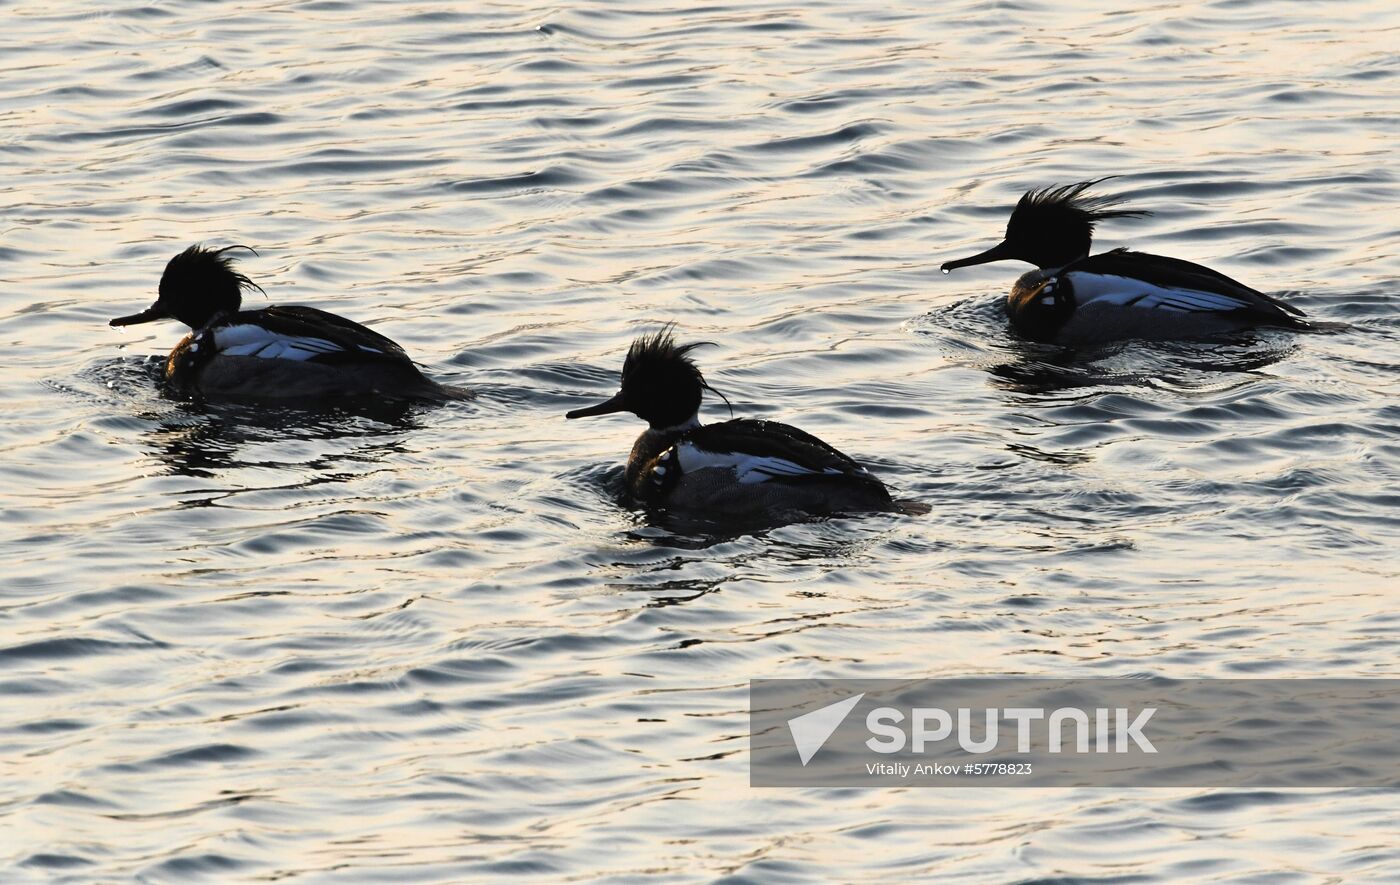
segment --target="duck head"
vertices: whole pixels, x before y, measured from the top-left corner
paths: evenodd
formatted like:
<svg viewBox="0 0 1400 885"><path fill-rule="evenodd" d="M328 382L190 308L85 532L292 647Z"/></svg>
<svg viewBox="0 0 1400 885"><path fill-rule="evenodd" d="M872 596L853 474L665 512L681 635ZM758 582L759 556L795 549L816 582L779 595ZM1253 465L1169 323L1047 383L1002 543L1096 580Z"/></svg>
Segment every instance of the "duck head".
<svg viewBox="0 0 1400 885"><path fill-rule="evenodd" d="M1121 197L1086 194L1087 190L1105 180L1101 179L1029 191L1020 198L1009 219L1004 240L995 247L973 256L944 263L940 268L946 273L957 268L1011 259L1024 261L1043 269L1059 268L1088 255L1095 226L1099 222L1110 218L1147 216L1145 211L1119 208Z"/></svg>
<svg viewBox="0 0 1400 885"><path fill-rule="evenodd" d="M673 335L673 327L669 325L651 335L644 335L634 340L624 361L619 392L609 399L596 405L568 412L565 418L572 419L630 411L647 422L653 430L670 429L698 424L698 413L704 390L712 390L688 353L710 341L676 345Z"/></svg>
<svg viewBox="0 0 1400 885"><path fill-rule="evenodd" d="M233 249L245 249L256 254L250 247L238 245L209 250L197 244L173 257L167 264L159 283L157 300L151 307L139 313L110 320L110 326L123 326L163 319L176 319L194 329L204 328L216 315L237 312L241 305L241 292L245 287L260 288L246 276L235 269L233 257L224 254Z"/></svg>

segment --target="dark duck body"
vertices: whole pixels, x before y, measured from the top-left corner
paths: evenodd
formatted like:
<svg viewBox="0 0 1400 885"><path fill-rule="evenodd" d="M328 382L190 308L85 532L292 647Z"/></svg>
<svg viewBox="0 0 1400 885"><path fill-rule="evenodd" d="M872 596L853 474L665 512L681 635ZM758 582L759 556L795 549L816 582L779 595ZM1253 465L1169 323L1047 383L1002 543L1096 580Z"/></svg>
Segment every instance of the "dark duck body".
<svg viewBox="0 0 1400 885"><path fill-rule="evenodd" d="M1300 310L1211 269L1185 260L1120 249L1089 256L1095 224L1106 219L1147 215L1144 211L1120 208L1119 198L1085 193L1102 179L1026 192L1012 212L1003 242L983 253L941 265L945 273L961 267L1012 259L1028 262L1039 268L1018 278L1007 301L1007 314L1014 328L1032 340L1064 344L1092 343L1132 338L1161 340L1198 337L1262 326L1311 329Z"/></svg>
<svg viewBox="0 0 1400 885"><path fill-rule="evenodd" d="M166 383L182 394L211 398L286 400L375 396L405 399L457 398L460 394L426 379L398 343L351 320L313 308L301 306L274 306L254 311L241 311L242 290L259 287L236 269L228 251L241 246L209 249L194 245L170 259L163 273L156 302L142 313L110 320L110 326L123 326L163 319L176 319L193 329L172 351L165 367Z"/></svg>
<svg viewBox="0 0 1400 885"><path fill-rule="evenodd" d="M641 504L713 519L740 519L900 510L883 483L848 456L819 439L793 426L766 420L738 419L702 426L698 417L704 389L710 389L688 353L701 344L676 345L669 328L633 341L623 365L620 392L601 404L568 412L570 419L628 411L648 422L648 429L636 439L625 469L627 492Z"/></svg>

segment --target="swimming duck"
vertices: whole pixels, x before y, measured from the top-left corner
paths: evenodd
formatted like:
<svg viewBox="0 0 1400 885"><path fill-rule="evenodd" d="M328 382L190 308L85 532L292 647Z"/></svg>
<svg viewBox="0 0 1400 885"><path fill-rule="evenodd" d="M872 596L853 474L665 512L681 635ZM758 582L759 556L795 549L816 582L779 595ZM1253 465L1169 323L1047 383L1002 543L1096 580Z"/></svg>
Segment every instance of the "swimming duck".
<svg viewBox="0 0 1400 885"><path fill-rule="evenodd" d="M193 329L173 350L164 369L167 382L181 393L206 397L282 399L320 397L381 396L404 399L452 397L453 392L425 378L397 343L357 323L331 313L304 306L274 306L255 311L240 311L243 289L260 288L236 268L230 250L251 248L234 245L212 250L195 244L172 258L164 269L155 303L143 312L110 320L110 326L124 326L164 319L176 319Z"/></svg>
<svg viewBox="0 0 1400 885"><path fill-rule="evenodd" d="M567 412L569 420L629 411L650 425L636 440L625 468L626 487L635 500L645 505L684 510L712 518L769 516L793 512L815 515L899 509L882 483L856 461L819 439L790 425L765 420L737 419L702 426L698 416L704 390L712 390L689 353L707 342L676 345L670 325L651 335L638 337L631 345L622 367L620 392L600 404Z"/></svg>
<svg viewBox="0 0 1400 885"><path fill-rule="evenodd" d="M1039 268L1018 278L1007 301L1007 312L1013 327L1032 340L1065 344L1090 343L1125 338L1167 339L1196 337L1260 326L1311 329L1300 310L1211 269L1184 260L1121 249L1089 256L1095 224L1110 218L1147 216L1145 211L1121 208L1120 198L1085 193L1105 178L1077 183L1030 191L1022 196L1009 218L1004 241L983 253L942 264L943 273L962 267L1010 259L1025 261Z"/></svg>

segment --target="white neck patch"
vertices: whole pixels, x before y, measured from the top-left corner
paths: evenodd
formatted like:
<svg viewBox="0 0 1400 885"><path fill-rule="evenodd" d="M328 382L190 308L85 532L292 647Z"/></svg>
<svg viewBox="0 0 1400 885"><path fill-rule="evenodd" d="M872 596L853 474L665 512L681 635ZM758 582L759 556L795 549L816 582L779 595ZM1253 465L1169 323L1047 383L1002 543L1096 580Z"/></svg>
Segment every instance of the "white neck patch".
<svg viewBox="0 0 1400 885"><path fill-rule="evenodd" d="M701 426L698 411L687 420L678 424L664 427L649 426L651 431L663 433L679 433L695 429Z"/></svg>

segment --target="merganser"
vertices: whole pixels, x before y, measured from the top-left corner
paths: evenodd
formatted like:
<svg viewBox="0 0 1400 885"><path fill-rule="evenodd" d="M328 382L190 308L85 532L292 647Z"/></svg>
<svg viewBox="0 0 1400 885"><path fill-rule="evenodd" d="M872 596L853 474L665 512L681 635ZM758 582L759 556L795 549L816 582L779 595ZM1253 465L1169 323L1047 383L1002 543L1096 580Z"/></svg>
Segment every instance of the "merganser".
<svg viewBox="0 0 1400 885"><path fill-rule="evenodd" d="M638 337L629 348L622 370L620 392L600 404L567 412L569 420L629 411L650 425L636 440L625 468L625 484L638 503L714 518L754 518L798 512L809 515L899 510L922 512L896 503L883 483L851 458L816 437L788 425L768 420L738 419L702 426L698 416L704 390L712 390L689 353L706 342L676 345L670 325L651 335Z"/></svg>
<svg viewBox="0 0 1400 885"><path fill-rule="evenodd" d="M370 396L404 399L458 398L463 394L427 379L397 343L351 320L313 308L301 306L274 306L255 311L240 311L244 288L263 289L236 269L229 250L252 248L235 245L212 250L196 244L170 259L161 278L156 302L143 312L110 320L110 326L123 326L163 319L176 319L194 330L176 345L165 366L166 382L183 394L214 398L280 399Z"/></svg>
<svg viewBox="0 0 1400 885"><path fill-rule="evenodd" d="M1003 242L985 252L941 265L944 273L962 267L1010 259L1029 262L1039 268L1018 278L1005 305L1013 327L1032 340L1064 344L1094 343L1125 338L1164 339L1197 337L1259 326L1275 326L1293 329L1312 329L1300 310L1211 269L1179 259L1120 249L1089 256L1095 224L1112 218L1145 216L1147 211L1120 208L1121 198L1087 194L1088 190L1105 178L1025 192L1010 216Z"/></svg>

